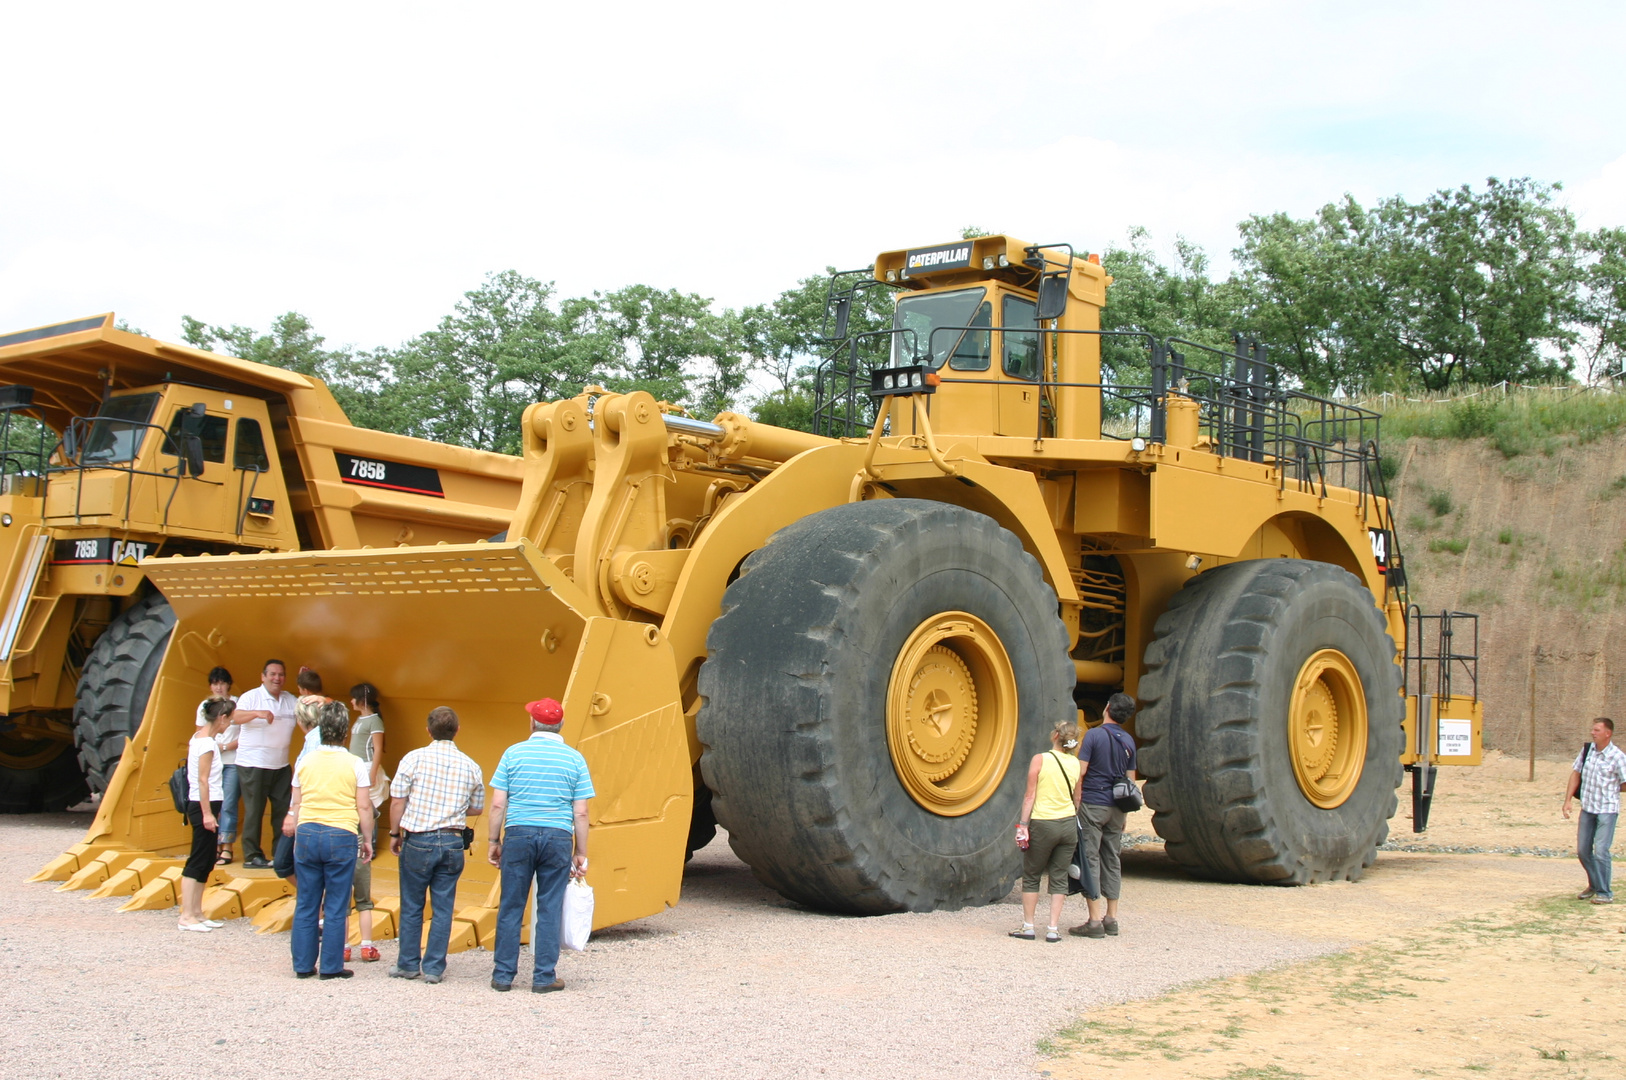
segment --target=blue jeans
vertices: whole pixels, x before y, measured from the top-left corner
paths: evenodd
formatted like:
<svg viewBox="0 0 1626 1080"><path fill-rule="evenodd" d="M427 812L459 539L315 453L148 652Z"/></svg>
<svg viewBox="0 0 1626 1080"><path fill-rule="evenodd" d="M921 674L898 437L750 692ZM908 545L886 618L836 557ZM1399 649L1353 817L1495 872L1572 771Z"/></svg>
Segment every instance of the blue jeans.
<svg viewBox="0 0 1626 1080"><path fill-rule="evenodd" d="M342 970L353 878L357 860L357 834L313 822L298 826L294 847L294 862L298 888L291 938L292 961L296 973L318 970L318 912L324 922L320 929L320 972L328 975Z"/></svg>
<svg viewBox="0 0 1626 1080"><path fill-rule="evenodd" d="M1612 845L1618 817L1618 813L1594 814L1582 810L1579 817L1578 838L1578 857L1587 873L1590 887L1601 897L1612 898Z"/></svg>
<svg viewBox="0 0 1626 1080"><path fill-rule="evenodd" d="M236 837L239 814L240 785L235 764L228 764L222 766L222 811L218 820L218 843L222 845L232 843Z"/></svg>
<svg viewBox="0 0 1626 1080"><path fill-rule="evenodd" d="M421 972L435 977L444 973L458 881L466 864L461 834L436 832L409 833L404 837L398 863L400 887L400 919L397 967L411 972L420 971L420 951L422 947ZM422 946L422 927L426 890L432 910L430 936L426 947Z"/></svg>
<svg viewBox="0 0 1626 1080"><path fill-rule="evenodd" d="M501 858L501 897L498 916L493 982L511 985L517 972L520 929L533 878L538 889L531 937L534 959L532 986L552 984L556 977L563 898L572 865L573 833L569 830L530 826L510 826L505 832Z"/></svg>

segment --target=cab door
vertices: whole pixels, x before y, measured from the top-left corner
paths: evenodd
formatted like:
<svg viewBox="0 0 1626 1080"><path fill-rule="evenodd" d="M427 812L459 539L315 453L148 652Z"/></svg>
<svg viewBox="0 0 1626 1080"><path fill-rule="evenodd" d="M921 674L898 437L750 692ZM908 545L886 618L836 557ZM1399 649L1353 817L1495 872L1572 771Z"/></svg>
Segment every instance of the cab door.
<svg viewBox="0 0 1626 1080"><path fill-rule="evenodd" d="M247 546L273 550L291 550L299 546L279 459L271 450L272 440L270 419L264 401L238 401L240 411L233 421L230 493L232 504L231 525L237 542Z"/></svg>
<svg viewBox="0 0 1626 1080"><path fill-rule="evenodd" d="M231 417L215 402L204 401L201 414L181 396L170 395L171 411L159 451L166 472L179 472L179 482L159 486L159 499L164 505L157 506L160 528L167 533L185 533L200 538L221 539L228 530L229 512L228 483L232 478L227 459ZM198 462L188 461L187 443L195 439L201 450ZM173 494L162 489L171 485ZM194 471L193 466L199 464L202 470Z"/></svg>
<svg viewBox="0 0 1626 1080"><path fill-rule="evenodd" d="M1041 354L1035 303L1020 296L1005 294L1001 299L1001 324L1003 331L999 334L1001 361L997 435L1036 438L1040 436L1040 400Z"/></svg>

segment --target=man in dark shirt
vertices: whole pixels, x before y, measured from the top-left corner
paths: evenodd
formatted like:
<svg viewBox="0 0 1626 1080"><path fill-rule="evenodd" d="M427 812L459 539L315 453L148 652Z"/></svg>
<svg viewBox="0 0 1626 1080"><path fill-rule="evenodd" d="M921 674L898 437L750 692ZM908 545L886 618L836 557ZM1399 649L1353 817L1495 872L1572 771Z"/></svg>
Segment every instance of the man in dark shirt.
<svg viewBox="0 0 1626 1080"><path fill-rule="evenodd" d="M1117 916L1121 887L1120 849L1127 815L1113 804L1112 787L1123 776L1136 781L1135 740L1121 725L1135 714L1134 698L1119 692L1107 701L1103 723L1087 732L1078 754L1084 770L1080 799L1084 841L1083 854L1088 858L1094 881L1099 883L1101 898L1086 898L1089 917L1087 922L1069 929L1070 935L1097 938L1120 933Z"/></svg>

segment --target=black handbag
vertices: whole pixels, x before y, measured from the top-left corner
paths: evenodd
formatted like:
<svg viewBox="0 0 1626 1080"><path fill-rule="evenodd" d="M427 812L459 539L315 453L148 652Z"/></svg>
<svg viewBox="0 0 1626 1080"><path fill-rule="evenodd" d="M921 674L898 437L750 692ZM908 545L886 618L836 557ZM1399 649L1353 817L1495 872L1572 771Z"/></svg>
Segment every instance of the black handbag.
<svg viewBox="0 0 1626 1080"><path fill-rule="evenodd" d="M183 818L187 820L187 804L189 800L189 783L187 763L183 761L172 774L169 780L169 788L173 804L176 810Z"/></svg>
<svg viewBox="0 0 1626 1080"><path fill-rule="evenodd" d="M1069 880L1068 895L1082 893L1091 900L1099 899L1099 889L1086 854L1085 843L1087 834L1078 803L1073 803L1076 832L1076 840L1074 857L1068 868ZM1062 771L1064 778L1066 774L1064 767Z"/></svg>
<svg viewBox="0 0 1626 1080"><path fill-rule="evenodd" d="M1117 779L1112 783L1111 794L1114 806L1127 814L1140 810L1145 804L1139 786L1127 777L1129 756L1125 751L1123 765L1118 771ZM1116 737L1112 736L1109 729L1108 737L1118 752L1123 750Z"/></svg>

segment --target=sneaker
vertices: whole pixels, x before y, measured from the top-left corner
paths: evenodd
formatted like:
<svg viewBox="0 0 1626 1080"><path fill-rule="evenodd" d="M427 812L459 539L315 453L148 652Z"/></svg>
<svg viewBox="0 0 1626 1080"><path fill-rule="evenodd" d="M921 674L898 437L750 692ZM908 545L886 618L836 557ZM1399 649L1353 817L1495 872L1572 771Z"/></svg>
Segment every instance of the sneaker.
<svg viewBox="0 0 1626 1080"><path fill-rule="evenodd" d="M426 974L422 975L422 981L427 984L438 984L443 981L444 973L436 974Z"/></svg>
<svg viewBox="0 0 1626 1080"><path fill-rule="evenodd" d="M375 962L381 959L380 951L375 946L365 945L358 948L358 960L365 962Z"/></svg>
<svg viewBox="0 0 1626 1080"><path fill-rule="evenodd" d="M491 989L500 992L509 992L511 989L511 984L500 982L493 978L490 983Z"/></svg>
<svg viewBox="0 0 1626 1080"><path fill-rule="evenodd" d="M345 979L353 977L354 973L351 969L344 969L333 973L323 973L319 974L319 980L341 979Z"/></svg>
<svg viewBox="0 0 1626 1080"><path fill-rule="evenodd" d="M389 977L405 979L419 979L422 972L414 970L407 970L397 966L393 966L387 973Z"/></svg>
<svg viewBox="0 0 1626 1080"><path fill-rule="evenodd" d="M1598 894L1590 898L1590 902L1597 905L1612 904L1614 901L1612 894Z"/></svg>
<svg viewBox="0 0 1626 1080"><path fill-rule="evenodd" d="M268 869L272 866L271 862L261 855L247 857L242 864L245 869L251 869L255 870Z"/></svg>
<svg viewBox="0 0 1626 1080"><path fill-rule="evenodd" d="M182 931L193 932L210 932L215 928L206 922L201 921L192 923L178 923L178 929Z"/></svg>
<svg viewBox="0 0 1626 1080"><path fill-rule="evenodd" d="M1119 924L1117 919L1108 917L1101 920L1105 935L1110 936L1119 936Z"/></svg>
<svg viewBox="0 0 1626 1080"><path fill-rule="evenodd" d="M314 971L299 972L295 972L296 978L301 979L308 979L316 976L317 972L313 970Z"/></svg>
<svg viewBox="0 0 1626 1080"><path fill-rule="evenodd" d="M546 984L533 984L532 989L532 993L544 993L560 991L566 986L562 980L557 978L553 982Z"/></svg>
<svg viewBox="0 0 1626 1080"><path fill-rule="evenodd" d="M1104 938L1106 933L1103 923L1099 921L1090 921L1070 928L1068 932L1073 936L1095 938Z"/></svg>
<svg viewBox="0 0 1626 1080"><path fill-rule="evenodd" d="M1578 895L1575 899L1583 901L1589 900L1595 896L1596 894L1595 890L1589 887Z"/></svg>
<svg viewBox="0 0 1626 1080"><path fill-rule="evenodd" d="M343 962L351 962L352 958L352 947L348 945L344 946L343 958Z"/></svg>

